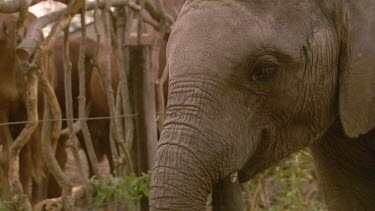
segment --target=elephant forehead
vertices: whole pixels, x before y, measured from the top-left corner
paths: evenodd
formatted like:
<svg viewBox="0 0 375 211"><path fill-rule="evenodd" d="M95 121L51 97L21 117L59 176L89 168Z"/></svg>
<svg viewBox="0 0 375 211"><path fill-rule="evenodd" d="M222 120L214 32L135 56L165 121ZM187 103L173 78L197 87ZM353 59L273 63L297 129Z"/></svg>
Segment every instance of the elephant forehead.
<svg viewBox="0 0 375 211"><path fill-rule="evenodd" d="M293 27L297 27L295 23L284 22L280 23L275 18L275 14L271 12L260 13L254 9L249 9L248 5L237 1L225 1L192 1L184 6L181 12L173 31L168 44L168 60L170 67L172 76L182 71L186 74L186 67L191 68L192 65L197 66L196 71L202 68L207 69L230 69L242 63L251 55L265 47L271 46L282 49L292 55L299 52L300 47L304 40L301 32L289 32L284 28L293 23ZM278 24L283 24L283 27L274 27Z"/></svg>
<svg viewBox="0 0 375 211"><path fill-rule="evenodd" d="M224 65L234 65L243 60L243 57L248 54L249 49L259 48L261 43L259 40L263 39L262 33L271 33L271 28L259 26L267 26L264 21L252 15L239 6L230 7L224 4L206 8L204 4L197 8L191 7L184 8L175 26L169 41L168 46L169 63L173 69L176 65L184 65L193 64L209 68L221 67ZM239 12L245 15L238 15Z"/></svg>

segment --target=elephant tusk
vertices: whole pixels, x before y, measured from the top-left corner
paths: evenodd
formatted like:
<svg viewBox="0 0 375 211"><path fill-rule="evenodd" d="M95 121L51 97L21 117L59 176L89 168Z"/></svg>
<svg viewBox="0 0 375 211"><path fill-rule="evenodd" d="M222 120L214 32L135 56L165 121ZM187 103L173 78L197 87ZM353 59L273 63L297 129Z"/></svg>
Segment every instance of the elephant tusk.
<svg viewBox="0 0 375 211"><path fill-rule="evenodd" d="M232 183L236 183L238 179L238 172L235 172L230 175L230 180Z"/></svg>

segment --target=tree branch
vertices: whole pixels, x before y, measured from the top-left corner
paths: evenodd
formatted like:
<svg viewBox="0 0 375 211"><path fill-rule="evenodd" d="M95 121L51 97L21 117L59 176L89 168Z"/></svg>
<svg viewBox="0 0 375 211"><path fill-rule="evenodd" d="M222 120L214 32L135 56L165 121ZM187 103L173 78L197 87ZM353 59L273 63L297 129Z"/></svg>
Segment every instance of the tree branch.
<svg viewBox="0 0 375 211"><path fill-rule="evenodd" d="M67 9L65 8L46 15L39 18L33 22L29 29L25 38L16 50L17 57L23 60L28 60L35 52L40 45L43 39L43 28L52 23L60 19L60 25L54 26L60 32L62 28L68 24L73 16L79 12L78 9L68 12L69 8ZM139 5L132 3L127 0L116 0L112 1L110 6L117 7L121 7L126 6L134 11L139 13L141 18L144 22L153 26L156 30L160 30L160 23L156 21L147 15L146 14L146 10ZM104 1L100 1L98 6L95 2L86 3L86 11L93 10L97 7L102 8L104 7L105 3ZM60 17L65 14L67 14L62 18Z"/></svg>
<svg viewBox="0 0 375 211"><path fill-rule="evenodd" d="M31 210L31 205L26 195L23 193L22 186L19 179L20 178L19 171L19 155L22 149L29 140L34 132L38 125L39 115L38 117L37 102L38 79L34 71L30 71L27 75L27 114L29 123L25 127L17 138L11 146L10 150L9 159L9 175L10 191L13 197L13 201L15 201L17 210Z"/></svg>
<svg viewBox="0 0 375 211"><path fill-rule="evenodd" d="M34 206L34 211L56 210L63 210L63 197L59 197L57 198L47 199L40 202ZM96 190L93 184L89 183L87 187L81 186L75 187L72 189L72 193L74 201L74 204L79 204L79 202L84 201L86 196L86 189L87 191L92 194L88 197L92 197L96 195Z"/></svg>
<svg viewBox="0 0 375 211"><path fill-rule="evenodd" d="M1 2L0 0L0 13L10 13L19 12L24 6L24 0L18 0L6 1L2 0ZM46 1L44 0L31 0L30 5L34 5L42 1Z"/></svg>

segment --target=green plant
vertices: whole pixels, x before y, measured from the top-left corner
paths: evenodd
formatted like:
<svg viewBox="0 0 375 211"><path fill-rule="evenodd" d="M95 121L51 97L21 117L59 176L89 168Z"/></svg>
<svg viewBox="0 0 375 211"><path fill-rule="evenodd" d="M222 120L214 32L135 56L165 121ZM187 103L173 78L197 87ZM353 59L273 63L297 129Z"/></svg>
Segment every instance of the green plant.
<svg viewBox="0 0 375 211"><path fill-rule="evenodd" d="M137 202L143 197L148 197L149 193L149 185L151 178L151 172L144 174L139 177L133 175L120 178L119 177L107 176L105 178L105 183L103 186L96 178L92 178L91 180L95 187L97 192L94 205L97 208L103 206L107 202L113 200L115 204L119 204L121 202L125 202L127 207L130 209L133 209Z"/></svg>
<svg viewBox="0 0 375 211"><path fill-rule="evenodd" d="M14 208L14 204L13 202L4 200L0 198L0 211L10 211L15 210Z"/></svg>
<svg viewBox="0 0 375 211"><path fill-rule="evenodd" d="M276 166L259 175L244 186L244 199L246 206L246 210L297 210L326 210L322 198L319 194L316 181L314 168L311 155L308 151L304 150L283 161Z"/></svg>

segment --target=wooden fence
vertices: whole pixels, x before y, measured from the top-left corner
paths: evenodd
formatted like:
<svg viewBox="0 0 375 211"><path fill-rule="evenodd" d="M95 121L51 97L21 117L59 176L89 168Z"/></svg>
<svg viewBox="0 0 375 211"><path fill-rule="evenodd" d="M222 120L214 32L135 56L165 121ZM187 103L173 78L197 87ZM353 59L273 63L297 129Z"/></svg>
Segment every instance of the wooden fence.
<svg viewBox="0 0 375 211"><path fill-rule="evenodd" d="M91 177L95 177L99 185L106 186L108 182L106 175L110 173L113 177L140 176L152 169L158 134L163 123L168 73L165 56L166 43L177 13L184 0L112 0L108 1L60 0L68 7L32 20L30 25L25 24L29 6L39 3L42 0L14 0L0 2L0 13L9 13L18 12L16 29L11 36L17 37L14 48L9 49L10 53L15 53L17 66L15 70L23 82L19 85L25 98L21 103L26 109L27 117L16 122L5 120L0 123L0 131L12 131L12 125L24 124L22 131L15 134L12 140L0 140L0 153L7 155L2 161L2 171L9 171L0 175L8 175L8 184L1 184L0 187L9 187L9 190L0 189L0 197L11 202L11 208L18 210L74 210L78 205L90 210L99 194ZM102 209L113 210L116 206L122 210L148 210L147 198L144 197L132 208L124 202L112 207L104 202ZM34 180L32 174L22 171L28 164L22 162L34 156L41 159L41 168L29 161L33 174L39 174L43 181ZM67 30L73 17L78 14L81 18L82 29L71 35ZM77 170L74 175L81 178L78 183L73 181L64 163L69 159L73 160ZM86 30L85 12L95 10L94 23ZM53 196L48 189L54 179L61 190L61 195ZM57 62L55 47L59 41L62 48L61 63ZM42 31L49 23L53 25L51 33L43 39ZM106 157L109 164L109 172L105 173L101 164L102 157ZM27 33L21 33L21 28L27 28ZM61 151L64 158L59 160L58 156ZM67 150L72 156L66 159ZM105 153L103 148L108 148L110 153ZM89 36L97 38L90 42ZM57 91L62 86L63 94ZM30 178L25 183L21 178ZM0 113L9 116L13 113ZM74 43L74 38L80 42ZM63 73L57 71L63 68ZM147 33L144 31L147 24ZM83 158L82 148L85 152Z"/></svg>

